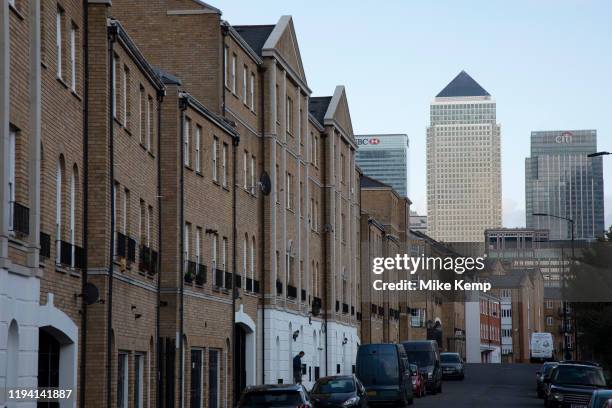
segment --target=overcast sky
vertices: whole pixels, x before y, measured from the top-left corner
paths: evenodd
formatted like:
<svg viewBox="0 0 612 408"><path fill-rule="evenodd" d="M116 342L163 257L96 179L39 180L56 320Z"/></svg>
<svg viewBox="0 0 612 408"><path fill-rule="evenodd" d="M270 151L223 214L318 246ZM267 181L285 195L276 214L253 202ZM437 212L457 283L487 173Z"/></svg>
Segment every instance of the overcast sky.
<svg viewBox="0 0 612 408"><path fill-rule="evenodd" d="M525 225L524 160L529 154L529 139L531 130L574 129L597 129L599 150L612 151L612 1L582 1L544 0L502 2L482 1L435 1L380 0L373 2L315 0L303 1L277 0L273 1L231 0L210 3L223 11L223 18L234 24L272 24L284 13L293 16L308 83L314 96L331 95L336 84L346 85L355 134L372 133L407 133L411 141L410 196L418 213L426 212L425 132L429 122L429 104L437 93L463 69L485 88L497 102L497 117L502 129L502 172L504 227ZM605 187L607 227L612 224L612 188L609 183ZM612 155L604 158L604 182L612 183Z"/></svg>

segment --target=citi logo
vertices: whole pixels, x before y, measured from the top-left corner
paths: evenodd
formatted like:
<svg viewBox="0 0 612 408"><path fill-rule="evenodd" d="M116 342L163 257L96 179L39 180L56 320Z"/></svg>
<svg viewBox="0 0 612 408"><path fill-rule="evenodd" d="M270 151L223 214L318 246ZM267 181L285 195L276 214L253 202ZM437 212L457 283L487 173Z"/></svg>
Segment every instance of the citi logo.
<svg viewBox="0 0 612 408"><path fill-rule="evenodd" d="M555 137L555 142L559 144L570 144L572 143L573 133L568 131L567 131L562 133L562 134Z"/></svg>
<svg viewBox="0 0 612 408"><path fill-rule="evenodd" d="M380 139L376 138L372 138L368 139L358 139L357 142L358 145L377 145L380 143Z"/></svg>

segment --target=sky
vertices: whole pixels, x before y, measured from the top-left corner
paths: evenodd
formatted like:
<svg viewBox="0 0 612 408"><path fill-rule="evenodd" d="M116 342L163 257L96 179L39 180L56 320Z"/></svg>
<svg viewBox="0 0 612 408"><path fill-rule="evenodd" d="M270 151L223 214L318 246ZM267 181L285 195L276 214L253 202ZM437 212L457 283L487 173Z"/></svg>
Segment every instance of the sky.
<svg viewBox="0 0 612 408"><path fill-rule="evenodd" d="M308 83L315 96L331 95L336 85L345 85L355 134L380 133L407 133L410 139L410 197L417 212L426 213L426 166L425 149L426 129L429 123L429 105L437 93L462 70L466 71L490 93L497 103L497 119L501 126L502 150L502 191L503 225L507 227L525 226L524 160L529 156L531 130L597 129L599 150L612 151L612 1L516 0L511 2L493 1L410 1L406 0L350 1L231 0L210 3L222 10L224 19L235 25L276 23L281 15L292 15ZM612 186L612 155L604 159L604 181L606 226L612 225Z"/></svg>

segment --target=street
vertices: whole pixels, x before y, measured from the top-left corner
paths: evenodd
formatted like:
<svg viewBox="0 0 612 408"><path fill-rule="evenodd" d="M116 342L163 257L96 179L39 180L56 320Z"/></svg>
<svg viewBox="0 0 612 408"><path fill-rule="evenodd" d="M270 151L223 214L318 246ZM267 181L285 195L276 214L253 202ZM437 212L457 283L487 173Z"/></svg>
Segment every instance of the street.
<svg viewBox="0 0 612 408"><path fill-rule="evenodd" d="M487 407L503 408L543 407L542 400L537 398L535 390L535 372L539 370L540 365L518 364L468 364L465 369L466 377L464 381L456 381L452 380L444 381L442 394L428 395L424 398L415 400L415 406L420 407L443 408L474 408Z"/></svg>

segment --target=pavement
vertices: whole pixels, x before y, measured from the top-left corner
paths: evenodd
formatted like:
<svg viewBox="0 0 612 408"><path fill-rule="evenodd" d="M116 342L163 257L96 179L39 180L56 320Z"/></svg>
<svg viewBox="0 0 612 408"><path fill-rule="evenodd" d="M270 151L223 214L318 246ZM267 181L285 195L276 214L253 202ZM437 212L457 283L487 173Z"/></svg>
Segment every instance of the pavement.
<svg viewBox="0 0 612 408"><path fill-rule="evenodd" d="M414 408L479 408L484 407L504 408L543 407L543 400L537 398L535 387L535 373L540 369L540 365L520 364L467 364L465 370L466 378L462 381L448 380L443 382L443 393L435 395L428 394L425 398L415 399Z"/></svg>

